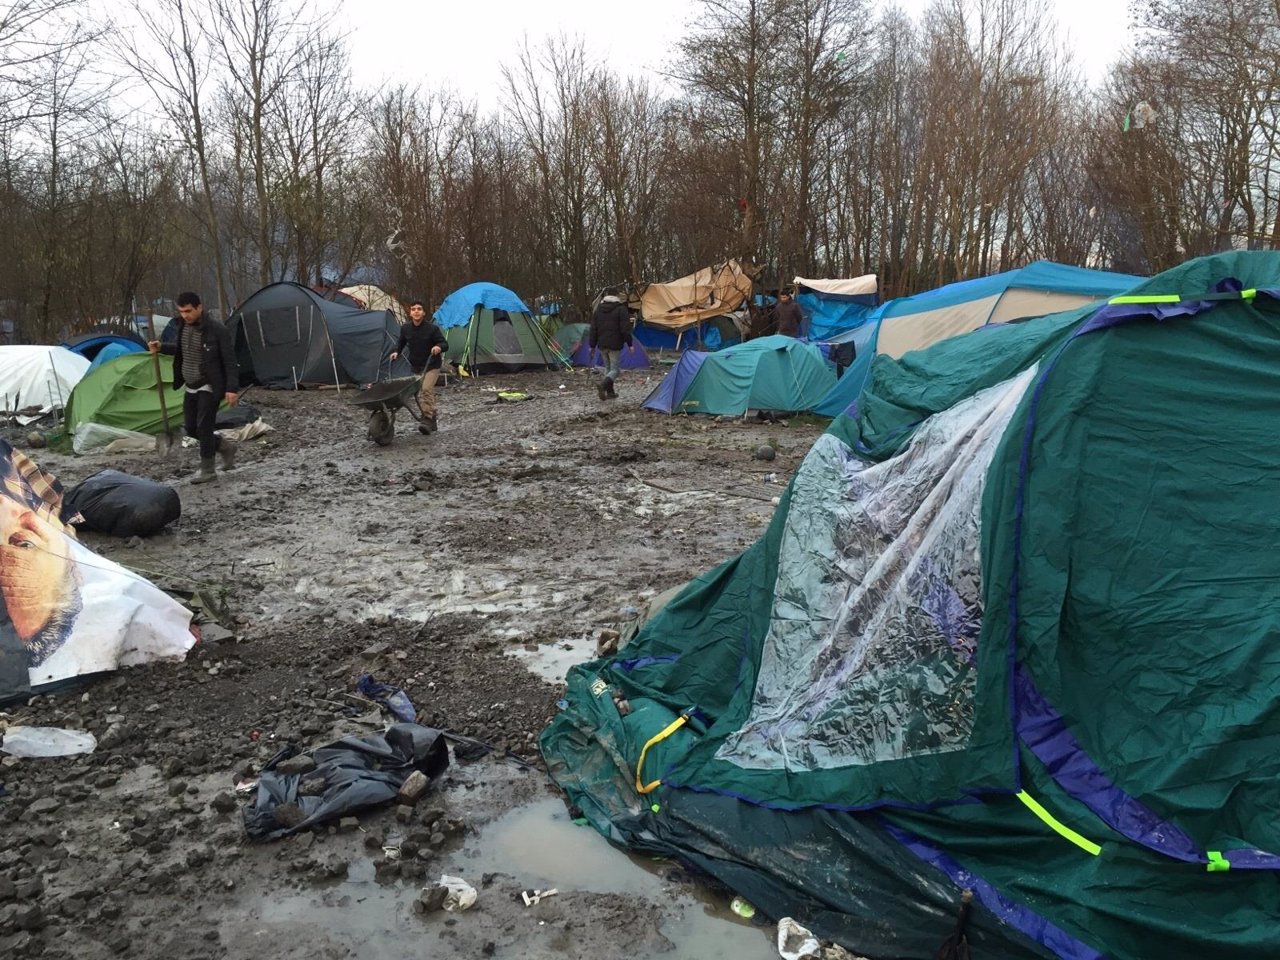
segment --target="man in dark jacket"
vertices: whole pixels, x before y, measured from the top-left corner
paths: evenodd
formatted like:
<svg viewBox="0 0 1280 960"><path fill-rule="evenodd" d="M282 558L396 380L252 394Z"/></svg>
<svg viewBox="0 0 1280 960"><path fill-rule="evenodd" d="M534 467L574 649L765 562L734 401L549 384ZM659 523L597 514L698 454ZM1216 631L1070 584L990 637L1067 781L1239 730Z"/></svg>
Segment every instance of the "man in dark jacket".
<svg viewBox="0 0 1280 960"><path fill-rule="evenodd" d="M632 325L627 307L614 292L604 296L594 312L590 324L589 345L593 353L596 348L600 349L604 360L605 374L597 389L600 400L617 398L613 385L620 373L621 351L632 343Z"/></svg>
<svg viewBox="0 0 1280 960"><path fill-rule="evenodd" d="M401 325L400 335L395 350L389 357L394 361L408 347L408 361L414 372L422 377L418 401L424 420L419 426L420 432L431 433L437 431L437 408L434 389L442 364L443 352L447 346L447 339L438 326L426 317L425 305L419 299L410 303L408 310L409 321Z"/></svg>
<svg viewBox="0 0 1280 960"><path fill-rule="evenodd" d="M779 293L779 300L774 312L775 320L778 334L795 338L799 338L801 334L803 321L803 315L799 305L794 302L790 291L784 290Z"/></svg>
<svg viewBox="0 0 1280 960"><path fill-rule="evenodd" d="M180 322L177 336L170 345L151 340L149 350L173 355L173 389L184 389L184 431L199 440L201 467L192 480L193 484L216 480L215 453L221 458L223 471L234 469L236 448L234 443L215 434L217 409L224 399L229 406L234 406L238 398L238 364L229 332L224 324L205 315L200 297L194 292L183 292L176 299L179 316L170 322L170 326Z"/></svg>

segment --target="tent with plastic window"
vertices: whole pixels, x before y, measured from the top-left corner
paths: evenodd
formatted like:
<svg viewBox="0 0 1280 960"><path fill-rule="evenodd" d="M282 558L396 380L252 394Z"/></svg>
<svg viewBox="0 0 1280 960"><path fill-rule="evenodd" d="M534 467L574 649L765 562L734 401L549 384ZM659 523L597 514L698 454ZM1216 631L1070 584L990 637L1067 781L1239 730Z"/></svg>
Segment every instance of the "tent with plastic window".
<svg viewBox="0 0 1280 960"><path fill-rule="evenodd" d="M748 899L767 917L791 916L868 958L932 958L963 921L973 957L1140 960L1227 956L1260 960L1280 955L1280 698L1280 551L1280 439L1280 380L1280 253L1229 253L1192 261L1109 301L955 337L904 357L877 356L856 416L840 415L811 448L758 543L687 585L618 654L573 668L561 711L540 739L551 774L596 829L616 844L693 864Z"/></svg>

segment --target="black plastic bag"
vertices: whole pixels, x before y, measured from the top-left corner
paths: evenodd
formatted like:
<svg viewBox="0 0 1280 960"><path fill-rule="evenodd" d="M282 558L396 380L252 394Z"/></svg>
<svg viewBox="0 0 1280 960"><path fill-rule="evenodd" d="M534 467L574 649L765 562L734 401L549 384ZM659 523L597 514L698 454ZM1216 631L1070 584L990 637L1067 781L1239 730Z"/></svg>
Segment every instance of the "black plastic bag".
<svg viewBox="0 0 1280 960"><path fill-rule="evenodd" d="M235 429L256 421L261 417L260 411L254 406L242 403L235 406L220 410L216 413L215 429L219 430L228 429Z"/></svg>
<svg viewBox="0 0 1280 960"><path fill-rule="evenodd" d="M116 471L108 468L92 475L70 491L64 498L62 514L65 521L79 513L84 521L78 528L125 538L151 535L178 518L181 513L181 502L178 492L166 484Z"/></svg>
<svg viewBox="0 0 1280 960"><path fill-rule="evenodd" d="M384 733L345 738L311 752L317 769L303 774L281 774L273 770L287 755L277 756L260 775L254 802L244 810L245 831L254 839L277 839L329 820L392 801L407 778L417 769L432 780L445 771L449 762L447 743L441 731L416 724L400 723L390 726ZM325 789L317 795L299 796L301 783L323 777Z"/></svg>

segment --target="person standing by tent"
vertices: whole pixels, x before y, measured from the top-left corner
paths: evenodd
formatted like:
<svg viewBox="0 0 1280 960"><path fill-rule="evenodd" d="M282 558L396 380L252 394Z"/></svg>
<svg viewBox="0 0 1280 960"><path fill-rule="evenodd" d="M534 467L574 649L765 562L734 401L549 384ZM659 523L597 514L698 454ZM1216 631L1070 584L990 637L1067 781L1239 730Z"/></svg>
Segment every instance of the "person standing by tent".
<svg viewBox="0 0 1280 960"><path fill-rule="evenodd" d="M222 400L234 407L238 398L239 369L230 334L225 325L206 315L199 295L190 291L179 294L176 301L179 316L169 323L181 322L173 343L152 340L148 345L152 353L162 352L173 356L173 389L184 389L184 431L199 440L201 466L191 482L202 483L216 480L215 453L220 458L223 471L232 470L235 464L236 444L215 434L217 410Z"/></svg>
<svg viewBox="0 0 1280 960"><path fill-rule="evenodd" d="M418 401L424 420L419 426L420 432L429 433L437 431L437 408L434 389L443 361L443 352L447 345L447 339L435 322L426 318L425 306L421 300L415 300L410 303L408 310L409 322L401 326L400 334L395 350L389 357L393 362L407 347L409 363L415 374L422 376Z"/></svg>
<svg viewBox="0 0 1280 960"><path fill-rule="evenodd" d="M793 301L791 292L784 289L779 294L779 299L774 311L774 315L778 334L794 338L800 338L803 324L803 314L798 304Z"/></svg>
<svg viewBox="0 0 1280 960"><path fill-rule="evenodd" d="M596 388L600 399L613 399L617 396L613 385L620 373L621 351L632 343L632 329L628 307L611 291L604 296L594 312L590 324L589 345L593 352L598 347L603 355L605 370L604 377Z"/></svg>

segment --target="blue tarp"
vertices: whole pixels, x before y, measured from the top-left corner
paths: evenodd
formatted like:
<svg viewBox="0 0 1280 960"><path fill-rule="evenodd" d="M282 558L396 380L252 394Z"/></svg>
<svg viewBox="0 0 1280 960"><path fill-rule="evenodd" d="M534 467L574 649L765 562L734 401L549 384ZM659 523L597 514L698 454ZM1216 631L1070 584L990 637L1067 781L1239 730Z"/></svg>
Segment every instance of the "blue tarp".
<svg viewBox="0 0 1280 960"><path fill-rule="evenodd" d="M88 368L88 372L119 356L134 352L140 352L144 349L131 341L107 343L99 350Z"/></svg>
<svg viewBox="0 0 1280 960"><path fill-rule="evenodd" d="M532 313L515 293L497 284L486 282L475 282L462 287L450 294L436 311L433 318L442 330L464 326L469 323L477 306L493 310L501 309L513 313Z"/></svg>
<svg viewBox="0 0 1280 960"><path fill-rule="evenodd" d="M874 309L873 298L862 298L862 303L852 298L831 297L811 291L798 293L795 299L805 316L805 336L811 340L828 340L840 334L847 333L865 324Z"/></svg>

